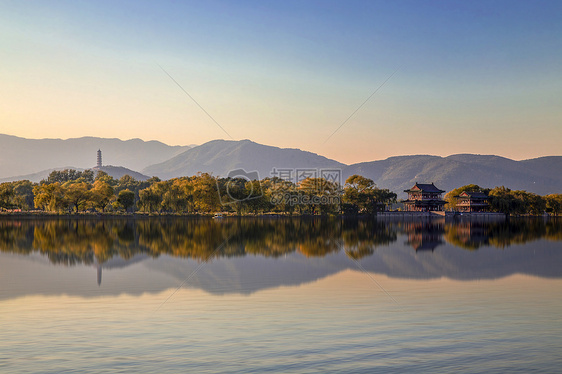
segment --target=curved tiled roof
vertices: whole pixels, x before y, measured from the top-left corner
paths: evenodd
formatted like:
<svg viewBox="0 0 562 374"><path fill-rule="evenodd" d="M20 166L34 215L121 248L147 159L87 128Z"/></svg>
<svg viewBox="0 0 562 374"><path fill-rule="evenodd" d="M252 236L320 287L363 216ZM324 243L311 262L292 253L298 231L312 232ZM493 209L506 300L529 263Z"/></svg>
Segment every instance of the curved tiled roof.
<svg viewBox="0 0 562 374"><path fill-rule="evenodd" d="M442 190L441 190L436 187L433 183L429 184L424 184L418 183L416 182L414 186L410 189L408 190L404 190L404 192L417 192L417 191L433 193L442 193L446 191Z"/></svg>

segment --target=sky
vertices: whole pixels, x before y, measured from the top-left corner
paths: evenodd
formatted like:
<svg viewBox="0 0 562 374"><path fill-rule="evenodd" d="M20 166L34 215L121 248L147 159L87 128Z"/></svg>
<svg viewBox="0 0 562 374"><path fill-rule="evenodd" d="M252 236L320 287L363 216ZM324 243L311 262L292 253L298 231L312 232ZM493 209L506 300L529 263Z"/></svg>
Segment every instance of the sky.
<svg viewBox="0 0 562 374"><path fill-rule="evenodd" d="M30 1L0 1L0 133L29 138L72 138L86 136L127 139L158 140L171 145L201 144L216 139L249 139L262 144L307 150L346 163L377 160L399 155L428 154L444 156L460 153L495 154L519 160L562 153L562 1L328 1L299 0L269 1Z"/></svg>

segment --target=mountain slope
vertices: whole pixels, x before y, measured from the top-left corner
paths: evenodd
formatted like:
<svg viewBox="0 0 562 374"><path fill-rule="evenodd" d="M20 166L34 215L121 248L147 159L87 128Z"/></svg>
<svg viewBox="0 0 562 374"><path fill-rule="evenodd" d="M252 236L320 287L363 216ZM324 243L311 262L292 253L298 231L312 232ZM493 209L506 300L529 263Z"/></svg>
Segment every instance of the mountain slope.
<svg viewBox="0 0 562 374"><path fill-rule="evenodd" d="M28 180L35 183L39 183L42 179L47 179L49 175L52 171L59 171L67 169L73 169L78 171L82 171L86 169L70 166L65 167L61 167L48 169L40 171L36 173L27 174L8 177L0 179L0 183L17 181L24 180Z"/></svg>
<svg viewBox="0 0 562 374"><path fill-rule="evenodd" d="M447 191L471 183L490 188L503 185L512 189L520 189L540 194L562 193L562 156L553 156L521 161L516 161L499 156L489 155L458 154L445 157L426 155L398 156L383 160L354 164L348 166L316 154L295 149L285 149L258 144L248 140L238 141L215 140L188 150L165 162L148 167L141 172L147 175L154 175L166 179L174 177L194 175L198 172L209 172L216 176L227 176L230 170L243 169L249 172L257 170L261 179L270 176L273 168L317 168L341 168L343 181L351 175L358 174L373 179L379 188L387 188L399 194L399 197L405 197L403 190L410 188L416 182L429 183L434 182L438 187Z"/></svg>
<svg viewBox="0 0 562 374"><path fill-rule="evenodd" d="M131 170L140 170L151 164L167 160L188 149L190 147L178 146L170 146L157 141L145 141L138 139L133 139L125 141L114 139L87 137L63 140L59 139L28 139L0 134L0 178L5 178L35 173L62 165L72 164L77 168L90 168L96 166L96 153L97 149L102 149L103 164L120 165Z"/></svg>
<svg viewBox="0 0 562 374"><path fill-rule="evenodd" d="M293 169L300 168L341 168L346 165L313 153L295 149L281 148L263 145L248 140L236 141L215 140L188 150L165 162L148 167L142 170L143 174L167 179L175 177L194 175L198 172L207 172L217 176L227 176L230 171L242 168L248 172L257 171L260 179L269 177L275 168L289 168Z"/></svg>
<svg viewBox="0 0 562 374"><path fill-rule="evenodd" d="M39 172L30 174L10 177L0 179L0 183L7 182L17 181L22 180L28 180L35 183L39 183L42 179L47 179L50 173L56 170L58 171L68 169L72 169L80 171L86 170L84 168L80 168L69 166L67 167L62 167L44 170ZM100 168L90 168L96 170L101 170L105 172L112 177L116 179L120 179L123 175L128 175L138 180L144 181L150 177L124 167L108 166L103 166Z"/></svg>
<svg viewBox="0 0 562 374"><path fill-rule="evenodd" d="M0 181L26 179L38 181L44 178L58 165L72 165L78 169L92 168L95 164L97 148L103 150L103 164L121 165L125 168L113 176L117 178L124 174L129 174L138 179L154 176L164 179L194 175L198 172L209 172L216 176L227 176L232 170L243 169L249 172L257 171L260 179L271 176L274 169L342 169L342 182L350 175L357 174L373 179L380 188L387 188L399 194L400 199L406 195L402 191L412 186L415 182L428 183L434 182L438 187L447 191L471 183L490 188L503 185L512 189L521 189L543 195L562 192L562 156L551 156L519 161L492 155L457 154L446 157L419 155L391 157L383 160L346 165L319 155L297 149L280 148L259 144L249 140L235 141L215 140L196 147L171 147L156 141L146 142L136 139L126 141L90 137L64 140L56 139L33 140L4 135L0 135ZM142 174L134 174L133 170L141 170Z"/></svg>
<svg viewBox="0 0 562 374"><path fill-rule="evenodd" d="M399 198L404 196L403 190L409 188L417 182L427 183L434 182L439 188L448 191L461 186L472 183L491 188L503 185L512 189L519 189L540 194L562 193L562 156L554 156L522 161L516 161L497 156L460 154L446 157L432 156L408 156L392 157L385 160L361 163L348 166L343 171L344 178L354 174L359 174L372 179L381 188L387 188L399 194Z"/></svg>
<svg viewBox="0 0 562 374"><path fill-rule="evenodd" d="M94 168L94 170L100 170L105 172L112 177L116 179L119 179L125 175L128 175L139 181L144 181L150 178L150 177L124 167L114 166L109 165L107 166L103 166L100 168Z"/></svg>

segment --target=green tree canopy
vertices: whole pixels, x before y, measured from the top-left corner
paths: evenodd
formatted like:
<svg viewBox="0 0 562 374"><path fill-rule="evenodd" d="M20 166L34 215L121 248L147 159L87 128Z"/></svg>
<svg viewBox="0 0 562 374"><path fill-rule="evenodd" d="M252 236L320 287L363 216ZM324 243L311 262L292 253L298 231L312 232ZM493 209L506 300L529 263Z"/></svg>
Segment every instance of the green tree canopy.
<svg viewBox="0 0 562 374"><path fill-rule="evenodd" d="M479 186L475 184L470 184L454 189L445 194L444 200L447 201L446 209L454 210L457 205L457 200L456 196L457 196L464 192L481 192L488 193L490 189L483 189Z"/></svg>
<svg viewBox="0 0 562 374"><path fill-rule="evenodd" d="M129 209L133 207L135 202L135 194L134 192L127 189L119 192L117 199L118 204L126 210L124 211L129 211Z"/></svg>

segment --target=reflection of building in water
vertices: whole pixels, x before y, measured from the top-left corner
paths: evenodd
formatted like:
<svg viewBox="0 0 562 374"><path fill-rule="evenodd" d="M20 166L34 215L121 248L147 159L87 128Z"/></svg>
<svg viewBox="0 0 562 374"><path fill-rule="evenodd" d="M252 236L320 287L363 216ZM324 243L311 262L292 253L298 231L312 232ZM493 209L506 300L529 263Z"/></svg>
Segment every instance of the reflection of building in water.
<svg viewBox="0 0 562 374"><path fill-rule="evenodd" d="M102 275L102 268L101 264L98 263L97 266L97 281L99 287L101 285Z"/></svg>
<svg viewBox="0 0 562 374"><path fill-rule="evenodd" d="M425 212L432 211L443 211L446 201L442 200L442 195L445 191L437 188L433 183L429 184L418 184L417 181L412 188L408 190L404 190L404 192L408 193L408 199L404 201L405 209L407 211Z"/></svg>
<svg viewBox="0 0 562 374"><path fill-rule="evenodd" d="M407 222L404 226L406 233L408 236L408 240L405 244L412 246L416 251L429 250L433 251L438 245L443 244L442 238L444 231L444 225L443 221L419 221L417 222Z"/></svg>
<svg viewBox="0 0 562 374"><path fill-rule="evenodd" d="M476 249L481 246L489 244L489 233L486 225L476 222L460 222L457 224L446 226L445 240L451 244L460 247L468 249Z"/></svg>
<svg viewBox="0 0 562 374"><path fill-rule="evenodd" d="M485 193L481 192L469 192L465 191L460 194L454 197L457 199L457 210L460 212L479 212L486 211L489 205L488 202L488 197Z"/></svg>

